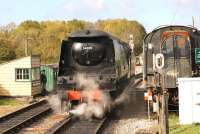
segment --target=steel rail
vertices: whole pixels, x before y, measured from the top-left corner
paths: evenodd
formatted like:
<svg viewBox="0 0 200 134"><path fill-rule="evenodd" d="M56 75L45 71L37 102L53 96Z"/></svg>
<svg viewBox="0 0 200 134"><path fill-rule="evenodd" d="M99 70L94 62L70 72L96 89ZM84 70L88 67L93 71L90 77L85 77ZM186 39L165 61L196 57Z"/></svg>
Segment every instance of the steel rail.
<svg viewBox="0 0 200 134"><path fill-rule="evenodd" d="M63 120L56 124L45 133L46 134L59 134L62 130L71 120L73 116L71 115L70 115Z"/></svg>
<svg viewBox="0 0 200 134"><path fill-rule="evenodd" d="M1 134L14 133L18 132L20 128L26 124L27 124L31 121L41 116L42 115L46 114L47 112L51 111L51 109L46 100L41 100L43 101L36 102L23 108L16 111L8 114L0 118L0 132Z"/></svg>

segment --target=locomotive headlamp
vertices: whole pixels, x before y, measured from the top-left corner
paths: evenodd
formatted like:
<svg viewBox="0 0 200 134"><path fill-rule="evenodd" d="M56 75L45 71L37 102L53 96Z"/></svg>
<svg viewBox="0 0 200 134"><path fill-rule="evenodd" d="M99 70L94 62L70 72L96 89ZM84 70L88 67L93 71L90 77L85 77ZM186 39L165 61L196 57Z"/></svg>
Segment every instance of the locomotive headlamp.
<svg viewBox="0 0 200 134"><path fill-rule="evenodd" d="M74 45L74 49L77 50L81 50L82 44L80 43L75 43Z"/></svg>

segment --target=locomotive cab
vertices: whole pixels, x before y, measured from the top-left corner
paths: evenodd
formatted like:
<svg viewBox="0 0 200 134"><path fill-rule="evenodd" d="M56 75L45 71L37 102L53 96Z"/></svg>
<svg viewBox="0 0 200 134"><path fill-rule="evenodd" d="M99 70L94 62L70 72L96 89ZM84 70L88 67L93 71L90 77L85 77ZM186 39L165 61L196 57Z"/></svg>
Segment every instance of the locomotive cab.
<svg viewBox="0 0 200 134"><path fill-rule="evenodd" d="M191 45L189 36L188 32L184 31L167 31L163 32L161 40L161 53L165 54L164 55L165 61L165 65L163 69L164 70L165 78L165 87L168 88L172 88L177 87L176 79L182 77L191 77L192 72L191 59Z"/></svg>

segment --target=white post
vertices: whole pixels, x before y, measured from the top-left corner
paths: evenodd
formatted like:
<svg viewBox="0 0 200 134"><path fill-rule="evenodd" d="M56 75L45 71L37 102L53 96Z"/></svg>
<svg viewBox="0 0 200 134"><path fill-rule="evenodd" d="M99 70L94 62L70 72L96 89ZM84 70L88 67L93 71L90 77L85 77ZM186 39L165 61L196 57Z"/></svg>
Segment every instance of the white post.
<svg viewBox="0 0 200 134"><path fill-rule="evenodd" d="M129 39L129 46L131 47L132 51L133 53L134 51L134 45L133 36L134 35L130 34Z"/></svg>
<svg viewBox="0 0 200 134"><path fill-rule="evenodd" d="M150 100L148 98L148 118L150 121Z"/></svg>

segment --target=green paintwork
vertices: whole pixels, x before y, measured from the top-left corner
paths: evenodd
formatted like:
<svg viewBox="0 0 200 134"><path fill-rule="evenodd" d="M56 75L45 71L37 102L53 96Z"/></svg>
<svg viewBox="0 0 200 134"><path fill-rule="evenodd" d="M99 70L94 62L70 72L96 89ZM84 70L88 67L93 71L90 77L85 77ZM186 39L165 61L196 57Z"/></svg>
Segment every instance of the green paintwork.
<svg viewBox="0 0 200 134"><path fill-rule="evenodd" d="M195 48L195 62L196 64L200 64L200 48Z"/></svg>
<svg viewBox="0 0 200 134"><path fill-rule="evenodd" d="M57 78L57 69L52 67L49 65L42 65L40 68L41 72L43 70L45 70L45 73L47 81L46 86L45 86L47 91L50 92L51 92L56 88Z"/></svg>

